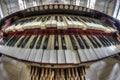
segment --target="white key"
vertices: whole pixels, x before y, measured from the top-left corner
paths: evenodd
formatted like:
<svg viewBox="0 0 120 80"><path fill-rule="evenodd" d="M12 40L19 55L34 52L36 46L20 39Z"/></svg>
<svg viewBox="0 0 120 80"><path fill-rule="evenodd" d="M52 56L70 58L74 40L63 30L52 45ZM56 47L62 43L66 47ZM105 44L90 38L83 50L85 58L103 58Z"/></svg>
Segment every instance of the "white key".
<svg viewBox="0 0 120 80"><path fill-rule="evenodd" d="M88 36L83 35L84 38L87 42L90 47L89 51L90 49L91 51L91 52L92 57L96 58L95 57L97 58L97 56L100 56L97 51L97 54L96 51L93 46L93 45L87 37Z"/></svg>
<svg viewBox="0 0 120 80"><path fill-rule="evenodd" d="M31 52L31 49L28 49L22 48L22 50L19 56L19 58L24 60L28 60L28 58Z"/></svg>
<svg viewBox="0 0 120 80"><path fill-rule="evenodd" d="M42 59L42 63L49 63L49 62L50 58L49 60L50 56L50 50L44 50L43 56Z"/></svg>
<svg viewBox="0 0 120 80"><path fill-rule="evenodd" d="M55 18L55 16L52 17L52 22L51 26L53 27L57 27L57 22ZM57 17L57 16L56 15L56 17Z"/></svg>
<svg viewBox="0 0 120 80"><path fill-rule="evenodd" d="M53 17L49 16L48 17L45 24L46 28L48 28L52 27L52 18Z"/></svg>
<svg viewBox="0 0 120 80"><path fill-rule="evenodd" d="M21 40L24 36L21 36L17 42L15 43L14 47L17 47L17 45Z"/></svg>
<svg viewBox="0 0 120 80"><path fill-rule="evenodd" d="M57 54L58 56L58 64L65 64L66 63L64 50L58 50Z"/></svg>
<svg viewBox="0 0 120 80"><path fill-rule="evenodd" d="M95 48L93 49L95 53L98 58L102 58L105 57L105 52L102 52L104 51L100 48Z"/></svg>
<svg viewBox="0 0 120 80"><path fill-rule="evenodd" d="M41 29L46 29L45 25L48 17L47 16L43 17L41 21L42 21L41 25L40 23Z"/></svg>
<svg viewBox="0 0 120 80"><path fill-rule="evenodd" d="M66 21L64 20L62 16L58 16L57 28L60 29L67 29L68 28L67 25Z"/></svg>
<svg viewBox="0 0 120 80"><path fill-rule="evenodd" d="M85 62L89 60L88 59L83 50L82 49L78 49L78 51L81 62Z"/></svg>
<svg viewBox="0 0 120 80"><path fill-rule="evenodd" d="M15 30L20 31L24 31L23 27L19 24L16 26L15 25Z"/></svg>
<svg viewBox="0 0 120 80"><path fill-rule="evenodd" d="M43 50L42 49L38 49L36 52L35 60L33 61L38 62L42 62Z"/></svg>
<svg viewBox="0 0 120 80"><path fill-rule="evenodd" d="M73 27L73 23L72 22L69 18L68 16L64 16L64 18L67 24L68 28L72 28Z"/></svg>
<svg viewBox="0 0 120 80"><path fill-rule="evenodd" d="M16 50L14 50L13 56L19 59L19 55L21 54L22 48L19 48L15 47Z"/></svg>
<svg viewBox="0 0 120 80"><path fill-rule="evenodd" d="M25 46L25 48L29 48L31 43L33 40L35 36L36 35L32 35L27 42Z"/></svg>
<svg viewBox="0 0 120 80"><path fill-rule="evenodd" d="M69 50L65 50L66 63L70 64L68 63L74 63L75 62L74 59L72 52Z"/></svg>
<svg viewBox="0 0 120 80"><path fill-rule="evenodd" d="M36 49L32 49L30 55L28 59L28 61L34 61L35 59L37 50Z"/></svg>
<svg viewBox="0 0 120 80"><path fill-rule="evenodd" d="M90 51L93 51L90 49L83 49L84 53L87 57L88 60L91 61L89 60L94 60L94 57L92 56Z"/></svg>
<svg viewBox="0 0 120 80"><path fill-rule="evenodd" d="M57 63L57 57L60 57L58 56L57 55L57 51L55 50L50 50L50 61L49 59L50 62L48 63Z"/></svg>
<svg viewBox="0 0 120 80"><path fill-rule="evenodd" d="M74 63L80 63L79 53L75 50L70 51L72 52Z"/></svg>

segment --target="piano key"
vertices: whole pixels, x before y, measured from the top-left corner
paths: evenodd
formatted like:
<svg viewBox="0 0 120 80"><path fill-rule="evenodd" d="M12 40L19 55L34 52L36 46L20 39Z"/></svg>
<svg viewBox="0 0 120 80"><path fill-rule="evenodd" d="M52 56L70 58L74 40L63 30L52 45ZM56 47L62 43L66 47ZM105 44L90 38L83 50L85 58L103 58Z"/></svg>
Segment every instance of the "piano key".
<svg viewBox="0 0 120 80"><path fill-rule="evenodd" d="M30 56L31 49L27 49L23 48L21 54L20 53L18 57L19 59L28 60L29 54Z"/></svg>
<svg viewBox="0 0 120 80"><path fill-rule="evenodd" d="M65 40L64 35L61 35L61 39L62 45L62 49L66 49L67 48Z"/></svg>
<svg viewBox="0 0 120 80"><path fill-rule="evenodd" d="M54 39L54 35L48 35L50 36L46 39L48 39L47 48L49 50L53 50L54 48L54 41L53 43Z"/></svg>
<svg viewBox="0 0 120 80"><path fill-rule="evenodd" d="M67 50L70 50L72 46L73 45L70 45L69 39L68 35L63 35L62 38L66 41L64 43L66 47Z"/></svg>
<svg viewBox="0 0 120 80"><path fill-rule="evenodd" d="M33 48L37 40L38 36L35 36L31 43L30 42L30 46L28 47Z"/></svg>
<svg viewBox="0 0 120 80"><path fill-rule="evenodd" d="M39 36L36 42L34 47L37 49L39 49L40 48L43 36L42 34L41 36Z"/></svg>
<svg viewBox="0 0 120 80"><path fill-rule="evenodd" d="M32 42L35 37L35 35L32 35L27 38L29 39L26 39L26 44L24 44L24 48L30 48L30 44L32 44Z"/></svg>
<svg viewBox="0 0 120 80"><path fill-rule="evenodd" d="M35 60L33 61L38 62L42 62L43 50L41 49L37 50L36 53Z"/></svg>
<svg viewBox="0 0 120 80"><path fill-rule="evenodd" d="M52 27L52 16L48 16L48 17L45 23L46 28L48 28Z"/></svg>
<svg viewBox="0 0 120 80"><path fill-rule="evenodd" d="M68 28L72 28L73 27L73 23L72 22L69 18L68 16L64 16L64 18L67 24Z"/></svg>
<svg viewBox="0 0 120 80"><path fill-rule="evenodd" d="M80 22L75 18L72 16L68 17L70 18L73 24L73 28L80 28L81 26L80 27Z"/></svg>
<svg viewBox="0 0 120 80"><path fill-rule="evenodd" d="M50 50L44 50L43 56L42 59L42 63L49 63L50 57Z"/></svg>
<svg viewBox="0 0 120 80"><path fill-rule="evenodd" d="M36 49L32 49L30 54L28 58L28 61L34 61L35 59L37 50Z"/></svg>
<svg viewBox="0 0 120 80"><path fill-rule="evenodd" d="M88 59L86 55L85 56L85 51L81 50L83 49L78 49L78 51L81 62L85 62L89 60Z"/></svg>
<svg viewBox="0 0 120 80"><path fill-rule="evenodd" d="M40 45L40 49L43 49L43 45L44 45L47 44L45 42L45 38L47 42L46 36L48 35L44 35L42 38L41 44ZM46 47L48 45L45 46ZM44 43L45 43L45 44L44 44Z"/></svg>
<svg viewBox="0 0 120 80"><path fill-rule="evenodd" d="M84 49L85 47L81 39L78 35L75 35L75 37L77 41L78 42L81 49Z"/></svg>
<svg viewBox="0 0 120 80"><path fill-rule="evenodd" d="M6 38L2 40L2 45L4 45L8 42L11 37L12 36L10 36L6 37Z"/></svg>
<svg viewBox="0 0 120 80"><path fill-rule="evenodd" d="M58 35L58 43L59 49L62 49L62 42L61 35Z"/></svg>
<svg viewBox="0 0 120 80"><path fill-rule="evenodd" d="M84 23L85 22L81 20L80 17L75 17L77 21L78 19L79 24L78 24L80 28L83 28L81 29L86 30L88 26Z"/></svg>
<svg viewBox="0 0 120 80"><path fill-rule="evenodd" d="M49 35L46 36L46 37L42 48L45 49L47 49L48 43L49 39L48 41L49 37Z"/></svg>
<svg viewBox="0 0 120 80"><path fill-rule="evenodd" d="M87 37L93 45L95 47L93 48L98 48L97 44L96 43L91 37L92 36L87 36Z"/></svg>
<svg viewBox="0 0 120 80"><path fill-rule="evenodd" d="M11 46L14 46L18 40L19 40L21 36L17 36L17 37L14 41Z"/></svg>
<svg viewBox="0 0 120 80"><path fill-rule="evenodd" d="M75 51L76 50L78 49L78 46L73 36L71 35L70 34L70 39L72 43L72 45Z"/></svg>
<svg viewBox="0 0 120 80"><path fill-rule="evenodd" d="M19 24L16 26L15 25L15 30L20 31L24 31L23 27Z"/></svg>
<svg viewBox="0 0 120 80"><path fill-rule="evenodd" d="M56 50L50 50L50 61L49 59L50 62L48 63L57 63L58 62L57 59L58 58L57 55L58 57L57 52Z"/></svg>
<svg viewBox="0 0 120 80"><path fill-rule="evenodd" d="M27 42L30 38L30 36L26 36L26 37L21 44L21 47L24 48L26 46Z"/></svg>
<svg viewBox="0 0 120 80"><path fill-rule="evenodd" d="M41 21L43 23L40 24L41 28L41 29L45 29L46 28L45 25L46 22L48 17L46 16L44 17L43 17Z"/></svg>
<svg viewBox="0 0 120 80"><path fill-rule="evenodd" d="M118 53L119 52L119 47L118 46L116 46L116 43L115 44L111 42L111 40L109 40L109 38L106 38L105 36L103 36L112 45L110 47L113 52L113 55L114 53ZM113 39L112 41L114 41ZM115 42L116 42L116 41Z"/></svg>
<svg viewBox="0 0 120 80"><path fill-rule="evenodd" d="M104 53L107 57L109 54L108 53L108 49L104 47L104 46L100 40L95 36L92 37L94 37L94 41L95 40L101 45L101 49L100 47L101 51L103 51L103 55Z"/></svg>
<svg viewBox="0 0 120 80"><path fill-rule="evenodd" d="M67 29L67 24L63 18L62 16L58 16L59 23L57 23L58 30L59 29Z"/></svg>
<svg viewBox="0 0 120 80"><path fill-rule="evenodd" d="M57 24L57 29L63 29L63 25L64 23L62 18L59 17L61 16L56 16Z"/></svg>
<svg viewBox="0 0 120 80"><path fill-rule="evenodd" d="M97 50L93 47L93 45L89 40L87 37L88 36L83 35L85 36L83 36L87 43L87 45L88 43L90 47L89 50L92 56L93 60L99 58L97 57L101 58L103 56L99 55L101 54L97 52L99 51L95 51Z"/></svg>
<svg viewBox="0 0 120 80"><path fill-rule="evenodd" d="M21 37L17 42L15 45L18 47L20 47L25 38L25 36L21 36Z"/></svg>
<svg viewBox="0 0 120 80"><path fill-rule="evenodd" d="M83 42L86 48L89 49L90 47L87 42L83 37L83 36L80 35L79 39L80 37Z"/></svg>
<svg viewBox="0 0 120 80"><path fill-rule="evenodd" d="M57 27L57 16L53 16L52 18L52 22L51 27Z"/></svg>
<svg viewBox="0 0 120 80"><path fill-rule="evenodd" d="M53 36L55 37L54 40L54 48L55 50L59 49L59 45L57 44L59 44L58 39L58 35Z"/></svg>
<svg viewBox="0 0 120 80"><path fill-rule="evenodd" d="M67 64L71 63L75 63L74 59L73 54L70 50L65 50L65 55L66 63L69 63Z"/></svg>
<svg viewBox="0 0 120 80"><path fill-rule="evenodd" d="M113 52L114 53L110 48L112 48L110 46L111 44L101 36L101 37L98 38L102 40L101 41L105 42L106 45L106 49L108 49L109 56L111 53L111 56Z"/></svg>
<svg viewBox="0 0 120 80"><path fill-rule="evenodd" d="M69 41L65 41L69 44L70 48L69 46L71 53L72 51L72 55L73 57L74 63L80 63L80 60L78 56L79 56L78 52L77 51L73 49L72 43L70 39L70 36L68 35L66 35L66 39Z"/></svg>
<svg viewBox="0 0 120 80"><path fill-rule="evenodd" d="M105 54L103 54L104 52L103 53L101 49L100 51L100 49L96 42L95 43L96 40L91 37L93 36L87 36L88 38L92 43L94 47L93 47L95 52L99 58L105 57Z"/></svg>
<svg viewBox="0 0 120 80"><path fill-rule="evenodd" d="M57 50L58 60L58 64L62 64L66 63L65 55L64 50Z"/></svg>
<svg viewBox="0 0 120 80"><path fill-rule="evenodd" d="M7 46L13 46L11 45L15 42L14 41L17 37L18 36L14 36L10 41Z"/></svg>
<svg viewBox="0 0 120 80"><path fill-rule="evenodd" d="M6 43L5 45L8 46L6 45L10 45L9 44L15 36L14 35L10 38L9 39Z"/></svg>
<svg viewBox="0 0 120 80"><path fill-rule="evenodd" d="M10 55L8 56L12 55L12 50L13 52L12 47L4 46L0 45L0 53L2 53L6 55ZM10 49L10 50L9 51L9 49Z"/></svg>

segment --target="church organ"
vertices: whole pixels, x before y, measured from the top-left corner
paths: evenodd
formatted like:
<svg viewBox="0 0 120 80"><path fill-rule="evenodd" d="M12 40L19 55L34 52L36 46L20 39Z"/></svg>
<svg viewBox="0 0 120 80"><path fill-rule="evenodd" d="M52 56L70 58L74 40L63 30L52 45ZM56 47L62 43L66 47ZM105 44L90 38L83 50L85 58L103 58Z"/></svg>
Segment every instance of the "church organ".
<svg viewBox="0 0 120 80"><path fill-rule="evenodd" d="M12 14L8 16L1 20L6 20L10 18L14 19L14 22L12 22L6 27L2 27L4 31L7 35L0 43L0 53L4 55L12 58L26 63L29 67L29 71L31 79L32 80L82 80L86 80L85 73L86 75L86 64L87 64L107 58L111 56L115 55L120 52L120 43L115 37L111 36L116 33L118 30L104 21L101 20L101 17L106 17L106 20L110 17L102 13L84 7L72 5L64 4L50 4L48 5L43 5L29 8ZM19 19L15 19L16 15Z"/></svg>

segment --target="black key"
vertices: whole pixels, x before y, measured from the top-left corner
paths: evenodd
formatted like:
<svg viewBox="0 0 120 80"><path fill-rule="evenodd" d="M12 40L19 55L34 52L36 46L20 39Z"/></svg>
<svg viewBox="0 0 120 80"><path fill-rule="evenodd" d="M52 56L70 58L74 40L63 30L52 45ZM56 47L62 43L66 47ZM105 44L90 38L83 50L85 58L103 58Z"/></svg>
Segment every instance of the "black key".
<svg viewBox="0 0 120 80"><path fill-rule="evenodd" d="M16 36L14 36L9 42L7 45L7 46L11 46L11 45L14 41L16 38Z"/></svg>
<svg viewBox="0 0 120 80"><path fill-rule="evenodd" d="M48 43L49 35L47 35L44 42L43 47L43 49L47 49L47 48Z"/></svg>
<svg viewBox="0 0 120 80"><path fill-rule="evenodd" d="M84 49L85 48L83 43L79 37L80 36L76 35L75 36L78 42L80 47L82 48L80 49Z"/></svg>
<svg viewBox="0 0 120 80"><path fill-rule="evenodd" d="M39 49L42 41L43 35L39 37L36 47L36 49Z"/></svg>
<svg viewBox="0 0 120 80"><path fill-rule="evenodd" d="M61 23L62 21L63 23L63 19L62 16L59 17Z"/></svg>
<svg viewBox="0 0 120 80"><path fill-rule="evenodd" d="M107 42L107 39L103 38L105 37L100 36L102 39L107 45L107 46L111 46L111 44L108 40Z"/></svg>
<svg viewBox="0 0 120 80"><path fill-rule="evenodd" d="M98 36L96 36L106 48L107 45L105 41L104 43L104 40Z"/></svg>
<svg viewBox="0 0 120 80"><path fill-rule="evenodd" d="M91 42L96 49L98 47L96 42L90 37L92 36L87 36L88 38Z"/></svg>
<svg viewBox="0 0 120 80"><path fill-rule="evenodd" d="M112 38L114 37L111 36L107 36L107 40L108 38L110 42L114 45L119 44L119 41L118 41Z"/></svg>
<svg viewBox="0 0 120 80"><path fill-rule="evenodd" d="M2 45L5 45L11 37L9 36L5 38L4 38L2 42Z"/></svg>
<svg viewBox="0 0 120 80"><path fill-rule="evenodd" d="M58 17L56 16L55 15L55 20L58 21Z"/></svg>
<svg viewBox="0 0 120 80"><path fill-rule="evenodd" d="M31 50L33 48L38 37L39 36L35 36L33 40L30 45Z"/></svg>
<svg viewBox="0 0 120 80"><path fill-rule="evenodd" d="M17 37L14 41L11 46L14 46L17 41L18 41L21 36L17 36Z"/></svg>
<svg viewBox="0 0 120 80"><path fill-rule="evenodd" d="M64 36L62 35L61 35L62 47L63 49L67 49Z"/></svg>
<svg viewBox="0 0 120 80"><path fill-rule="evenodd" d="M6 44L7 46L10 42L14 37L13 35L8 41Z"/></svg>
<svg viewBox="0 0 120 80"><path fill-rule="evenodd" d="M54 49L59 49L58 44L58 37L59 36L55 35L54 47Z"/></svg>
<svg viewBox="0 0 120 80"><path fill-rule="evenodd" d="M22 42L21 47L24 48L28 41L30 37L31 36L27 36L25 40Z"/></svg>
<svg viewBox="0 0 120 80"><path fill-rule="evenodd" d="M95 38L91 36L98 46L101 47L101 45Z"/></svg>
<svg viewBox="0 0 120 80"><path fill-rule="evenodd" d="M72 43L72 45L75 51L76 50L78 49L77 43L75 41L74 37L70 35L71 36L69 36Z"/></svg>
<svg viewBox="0 0 120 80"><path fill-rule="evenodd" d="M41 20L42 17L38 17L40 18L36 20L37 22Z"/></svg>
<svg viewBox="0 0 120 80"><path fill-rule="evenodd" d="M17 47L21 47L20 46L24 40L25 38L25 36L23 37L22 38L17 45Z"/></svg>
<svg viewBox="0 0 120 80"><path fill-rule="evenodd" d="M41 21L44 22L46 20L46 16L42 18Z"/></svg>
<svg viewBox="0 0 120 80"><path fill-rule="evenodd" d="M51 19L50 18L52 17L48 16L47 21Z"/></svg>
<svg viewBox="0 0 120 80"><path fill-rule="evenodd" d="M86 47L87 48L89 49L90 47L85 39L81 36L80 36L82 40Z"/></svg>

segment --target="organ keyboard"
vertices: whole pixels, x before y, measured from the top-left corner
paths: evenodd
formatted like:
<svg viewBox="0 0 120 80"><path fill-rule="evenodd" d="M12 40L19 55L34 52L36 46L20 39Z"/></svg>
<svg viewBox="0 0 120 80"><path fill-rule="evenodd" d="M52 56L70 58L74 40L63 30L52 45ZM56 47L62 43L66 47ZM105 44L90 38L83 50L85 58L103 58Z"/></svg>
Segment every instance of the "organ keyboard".
<svg viewBox="0 0 120 80"><path fill-rule="evenodd" d="M116 38L112 36L117 30L112 27L114 26L107 24L107 23L93 17L89 17L81 15L78 15L78 12L83 9L79 6L75 6L75 10L72 10L76 12L77 13L70 14L72 9L74 9L74 5L60 4L51 4L49 5L41 5L40 9L41 13L39 15L37 14L34 15L34 8L30 9L28 9L26 13L22 16L23 18L16 20L8 27L5 30L8 36L3 39L0 43L0 53L7 56L30 64L30 68L29 67L30 72L31 80L57 80L55 79L62 80L86 80L85 75L86 74L85 69L85 64L88 63L98 61L114 55L120 52L120 43ZM86 8L82 11L85 12L91 13L89 9ZM68 10L68 12L70 8L70 13L63 13L63 10ZM51 5L55 11L51 12ZM28 13L31 14L30 16L24 15ZM47 8L50 13L47 13ZM36 64L31 66L31 64L30 63ZM35 66L39 64L39 67ZM56 7L54 9L54 6L58 6ZM49 7L50 5L50 9L49 11ZM76 10L77 8L78 10L77 12Z"/></svg>
<svg viewBox="0 0 120 80"><path fill-rule="evenodd" d="M79 28L84 30L86 29L90 29L101 30L107 32L115 32L116 30L112 28L111 29L108 25L106 28L106 25L105 25L99 21L98 20L82 17L76 16L60 15L48 15L50 16L45 16L35 17L27 18L17 21L11 26L6 29L5 32L16 31L23 31L27 29L39 28L42 29L51 28L64 29L75 28ZM19 24L16 24L17 23Z"/></svg>

